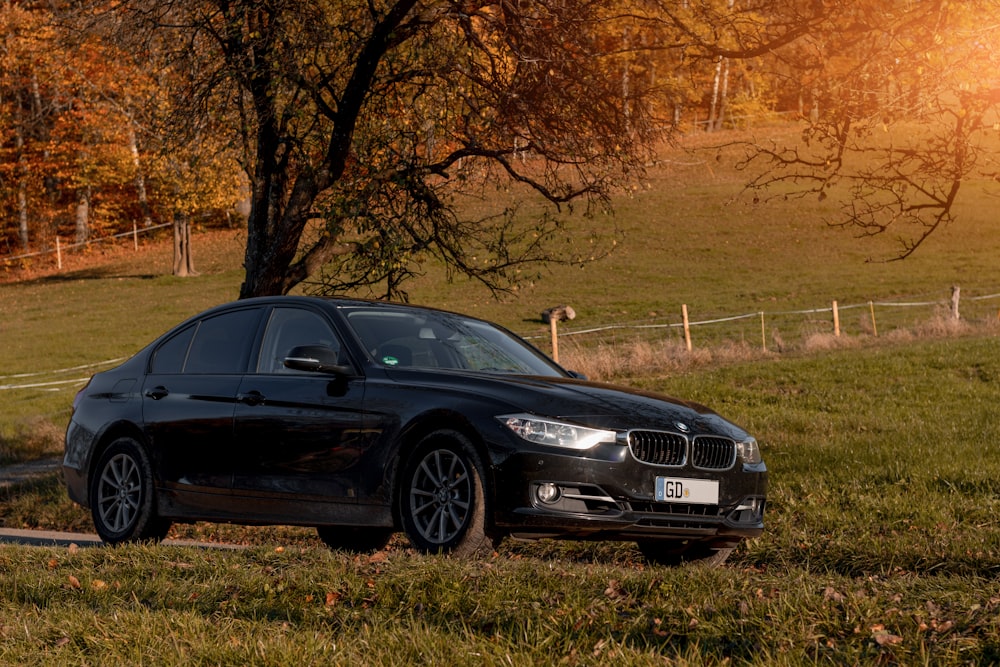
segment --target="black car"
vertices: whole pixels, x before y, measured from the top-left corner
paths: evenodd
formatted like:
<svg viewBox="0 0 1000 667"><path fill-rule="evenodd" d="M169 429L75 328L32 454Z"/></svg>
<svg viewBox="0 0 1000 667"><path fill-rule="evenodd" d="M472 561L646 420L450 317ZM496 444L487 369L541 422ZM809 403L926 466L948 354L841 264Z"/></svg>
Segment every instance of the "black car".
<svg viewBox="0 0 1000 667"><path fill-rule="evenodd" d="M582 380L503 327L445 311L379 302L301 297L245 299L209 310L177 326L118 367L95 375L77 396L67 433L63 472L71 499L90 508L98 534L107 543L164 538L172 522L206 521L315 526L324 542L335 548L377 550L401 529L419 550L467 555L489 548L503 537L635 540L648 558L662 562L703 560L719 564L740 540L762 533L767 473L754 437L701 405Z"/></svg>

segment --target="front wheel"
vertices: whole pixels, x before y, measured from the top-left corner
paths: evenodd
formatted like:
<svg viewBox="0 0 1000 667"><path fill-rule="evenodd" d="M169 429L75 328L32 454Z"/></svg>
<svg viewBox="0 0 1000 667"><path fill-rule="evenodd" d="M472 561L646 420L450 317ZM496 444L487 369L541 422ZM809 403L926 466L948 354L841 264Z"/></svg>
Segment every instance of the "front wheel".
<svg viewBox="0 0 1000 667"><path fill-rule="evenodd" d="M149 459L141 445L132 438L124 437L113 442L102 454L90 480L89 489L92 517L97 533L105 543L116 544L124 542L148 540L159 541L165 537L170 527L170 522L156 515L152 469Z"/></svg>
<svg viewBox="0 0 1000 667"><path fill-rule="evenodd" d="M462 557L475 555L484 551L493 544L485 533L486 511L482 467L469 441L458 432L438 432L424 439L402 475L400 497L400 515L404 529L412 544L425 553L448 553Z"/></svg>

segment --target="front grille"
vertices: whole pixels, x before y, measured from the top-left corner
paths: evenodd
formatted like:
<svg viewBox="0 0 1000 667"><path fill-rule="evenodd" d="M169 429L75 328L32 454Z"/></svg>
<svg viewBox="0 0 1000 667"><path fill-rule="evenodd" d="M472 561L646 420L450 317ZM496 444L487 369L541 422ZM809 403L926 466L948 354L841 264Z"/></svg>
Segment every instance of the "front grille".
<svg viewBox="0 0 1000 667"><path fill-rule="evenodd" d="M635 512L639 513L656 514L668 514L672 515L693 517L698 516L713 517L717 517L721 515L721 509L719 505L699 505L675 503L645 502L635 501L629 502L629 508Z"/></svg>
<svg viewBox="0 0 1000 667"><path fill-rule="evenodd" d="M736 443L731 439L716 437L700 436L695 438L692 449L692 463L696 468L709 469L728 469L734 465L736 458Z"/></svg>
<svg viewBox="0 0 1000 667"><path fill-rule="evenodd" d="M628 438L629 446L633 457L640 461L656 465L669 466L683 466L686 462L687 440L684 436L678 434L658 431L630 431Z"/></svg>

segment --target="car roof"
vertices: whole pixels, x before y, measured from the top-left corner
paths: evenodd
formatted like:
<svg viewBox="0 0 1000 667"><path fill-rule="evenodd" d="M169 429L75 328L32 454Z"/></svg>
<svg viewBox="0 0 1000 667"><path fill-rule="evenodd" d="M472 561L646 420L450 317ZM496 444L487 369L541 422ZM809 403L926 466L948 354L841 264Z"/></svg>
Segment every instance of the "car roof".
<svg viewBox="0 0 1000 667"><path fill-rule="evenodd" d="M336 308L367 307L401 310L416 310L437 312L465 317L472 319L482 319L468 314L438 308L431 306L361 298L355 297L325 296L293 295L284 295L282 296L274 296L254 297L221 304L217 308L224 308L246 304L289 304L293 303L312 304L320 303L329 305ZM213 309L204 312L211 312Z"/></svg>

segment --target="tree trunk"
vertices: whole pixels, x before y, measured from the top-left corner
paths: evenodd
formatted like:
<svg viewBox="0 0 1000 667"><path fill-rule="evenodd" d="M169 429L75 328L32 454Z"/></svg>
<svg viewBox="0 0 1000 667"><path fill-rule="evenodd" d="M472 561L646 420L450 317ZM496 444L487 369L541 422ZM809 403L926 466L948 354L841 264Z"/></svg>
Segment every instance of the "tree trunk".
<svg viewBox="0 0 1000 667"><path fill-rule="evenodd" d="M25 151L25 135L21 107L21 96L19 92L16 96L15 107L16 111L14 127L15 139L15 146L17 154L17 165L16 172L19 240L23 250L27 250L29 243L28 213L27 200L27 171Z"/></svg>
<svg viewBox="0 0 1000 667"><path fill-rule="evenodd" d="M707 122L706 129L709 133L715 131L716 127L716 121L721 83L723 63L725 59L720 55L717 60L713 80L713 86L710 104L709 115Z"/></svg>
<svg viewBox="0 0 1000 667"><path fill-rule="evenodd" d="M728 101L729 60L727 57L723 62L723 70L716 121L715 130L722 130L724 125L724 117L726 112Z"/></svg>
<svg viewBox="0 0 1000 667"><path fill-rule="evenodd" d="M141 212L143 217L143 224L146 228L152 226L151 209L149 204L144 175L141 168L140 156L134 124L130 117L127 121L128 133L128 142L133 164L135 171L135 184Z"/></svg>
<svg viewBox="0 0 1000 667"><path fill-rule="evenodd" d="M89 239L89 210L91 194L91 187L87 186L79 189L78 194L78 200L76 209L75 228L75 242L82 243Z"/></svg>
<svg viewBox="0 0 1000 667"><path fill-rule="evenodd" d="M173 270L173 276L185 277L197 275L193 263L193 257L191 252L190 225L190 216L183 213L175 212L173 222L174 239Z"/></svg>

